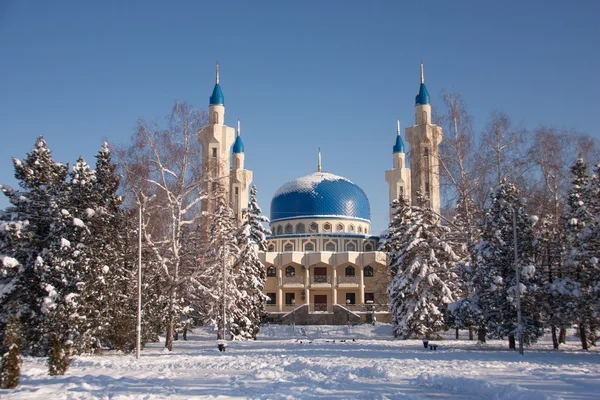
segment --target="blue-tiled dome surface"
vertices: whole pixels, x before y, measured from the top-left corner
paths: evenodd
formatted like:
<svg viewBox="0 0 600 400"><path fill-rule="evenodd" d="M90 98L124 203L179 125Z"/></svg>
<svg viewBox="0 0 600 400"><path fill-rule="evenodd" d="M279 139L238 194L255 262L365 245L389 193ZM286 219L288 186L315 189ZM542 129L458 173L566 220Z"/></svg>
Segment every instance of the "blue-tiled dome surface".
<svg viewBox="0 0 600 400"><path fill-rule="evenodd" d="M290 181L279 188L274 195L271 204L271 222L283 219L288 219L332 216L366 220L370 221L370 206L368 198L362 189L347 179L330 173L322 172L316 172L306 176Z"/></svg>

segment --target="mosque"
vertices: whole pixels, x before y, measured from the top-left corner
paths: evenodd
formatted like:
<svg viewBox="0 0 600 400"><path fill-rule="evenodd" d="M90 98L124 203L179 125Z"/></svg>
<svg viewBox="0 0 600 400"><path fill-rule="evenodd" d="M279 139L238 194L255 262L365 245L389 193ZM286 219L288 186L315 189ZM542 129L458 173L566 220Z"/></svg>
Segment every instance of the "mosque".
<svg viewBox="0 0 600 400"><path fill-rule="evenodd" d="M348 179L322 170L319 155L317 171L283 184L273 195L270 210L270 227L272 234L268 239L267 251L258 254L266 270L267 280L264 291L269 298L266 306L269 319L275 322L294 322L298 324L341 324L372 321L391 322L386 291L391 278L385 253L377 251L379 237L371 231L369 200L364 191ZM410 169L407 165L405 146L401 136L399 122L392 154L392 169L385 171L385 179L389 186L389 202L404 194L413 202L418 191L428 195L431 208L439 212L440 200L438 148L442 138L442 129L431 123L430 97L424 82L423 64L421 62L421 81L415 104L415 125L404 129L410 152ZM202 147L203 172L210 175L213 188L205 187L207 191L213 190L216 181L221 182L239 223L243 217L243 210L248 207L248 196L253 174L244 168L245 154L238 121L238 131L224 124L225 105L217 64L216 81L209 103L209 125L201 129L198 136ZM213 206L210 201L204 201L202 210L210 212Z"/></svg>

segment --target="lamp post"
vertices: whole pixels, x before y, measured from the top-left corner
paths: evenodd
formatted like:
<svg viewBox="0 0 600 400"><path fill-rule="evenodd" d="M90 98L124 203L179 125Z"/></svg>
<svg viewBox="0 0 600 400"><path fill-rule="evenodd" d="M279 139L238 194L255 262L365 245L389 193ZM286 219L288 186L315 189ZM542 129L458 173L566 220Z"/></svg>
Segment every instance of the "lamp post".
<svg viewBox="0 0 600 400"><path fill-rule="evenodd" d="M293 298L291 299L292 307L292 324L293 332L295 332L295 298Z"/></svg>
<svg viewBox="0 0 600 400"><path fill-rule="evenodd" d="M518 265L518 257L517 238L516 217L516 213L513 207L512 210L513 237L514 257L514 265L516 277L517 316L517 333L519 344L519 354L524 356L523 343L522 320L522 315L521 304L520 275Z"/></svg>
<svg viewBox="0 0 600 400"><path fill-rule="evenodd" d="M350 304L350 299L347 299L346 302L348 311L347 309L347 324L349 327L350 323L350 312L349 308Z"/></svg>
<svg viewBox="0 0 600 400"><path fill-rule="evenodd" d="M142 232L143 226L142 222L143 208L145 203L153 199L154 195L148 198L144 196L144 194L140 191L140 200L138 210L139 211L138 216L139 223L138 230L138 296L137 319L137 324L136 329L137 333L136 342L136 359L140 359L141 347L141 315L142 293Z"/></svg>

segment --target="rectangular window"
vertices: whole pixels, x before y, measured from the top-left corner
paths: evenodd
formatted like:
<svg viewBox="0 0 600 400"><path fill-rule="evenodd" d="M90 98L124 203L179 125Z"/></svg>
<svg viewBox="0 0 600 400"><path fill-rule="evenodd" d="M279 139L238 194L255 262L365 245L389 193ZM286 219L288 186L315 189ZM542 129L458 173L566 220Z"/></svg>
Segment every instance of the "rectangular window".
<svg viewBox="0 0 600 400"><path fill-rule="evenodd" d="M217 148L212 148L212 157L215 158L217 157Z"/></svg>
<svg viewBox="0 0 600 400"><path fill-rule="evenodd" d="M356 304L356 297L355 293L346 293L346 304L348 304L352 305Z"/></svg>
<svg viewBox="0 0 600 400"><path fill-rule="evenodd" d="M369 301L374 303L374 293L364 293L364 299L365 303L368 303Z"/></svg>
<svg viewBox="0 0 600 400"><path fill-rule="evenodd" d="M266 295L270 298L267 300L267 304L276 304L276 293L267 293Z"/></svg>
<svg viewBox="0 0 600 400"><path fill-rule="evenodd" d="M285 296L285 304L288 306L292 306L295 302L295 293L286 293Z"/></svg>

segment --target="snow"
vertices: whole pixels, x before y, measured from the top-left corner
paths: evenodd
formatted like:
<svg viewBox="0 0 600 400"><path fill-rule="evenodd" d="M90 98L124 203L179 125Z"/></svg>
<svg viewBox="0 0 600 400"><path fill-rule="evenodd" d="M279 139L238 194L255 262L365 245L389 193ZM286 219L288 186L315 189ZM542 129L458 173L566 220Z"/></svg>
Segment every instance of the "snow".
<svg viewBox="0 0 600 400"><path fill-rule="evenodd" d="M0 256L0 260L1 260L4 267L9 268L15 268L19 266L19 262L15 258L8 256Z"/></svg>
<svg viewBox="0 0 600 400"><path fill-rule="evenodd" d="M71 244L67 239L63 238L61 238L61 242L60 247L63 248L70 248Z"/></svg>
<svg viewBox="0 0 600 400"><path fill-rule="evenodd" d="M163 343L151 343L142 352L140 361L133 356L108 352L100 356L76 356L65 376L48 376L45 358L24 357L21 381L16 390L2 390L3 399L151 399L247 398L290 399L308 398L427 399L471 399L522 400L595 399L600 388L600 352L595 348L588 352L579 351L578 341L571 333L559 352L552 350L548 334L534 348L526 348L524 356L506 349L506 341L489 341L485 346L467 340L466 332L461 331L461 340L454 340L450 331L443 340L434 341L439 345L437 352L425 349L420 340L393 340L390 325L356 326L310 326L306 327L272 326L264 327L257 341L229 342L226 353L218 353L216 336L210 328L197 328L188 341L176 340L173 352L163 352Z"/></svg>
<svg viewBox="0 0 600 400"><path fill-rule="evenodd" d="M85 227L85 225L83 221L81 219L77 218L73 218L73 224L78 227L83 228Z"/></svg>
<svg viewBox="0 0 600 400"><path fill-rule="evenodd" d="M316 172L306 176L298 178L284 184L277 190L273 196L274 198L278 196L294 192L300 192L302 193L313 192L317 185L324 181L337 181L341 180L353 183L345 178L326 172Z"/></svg>

